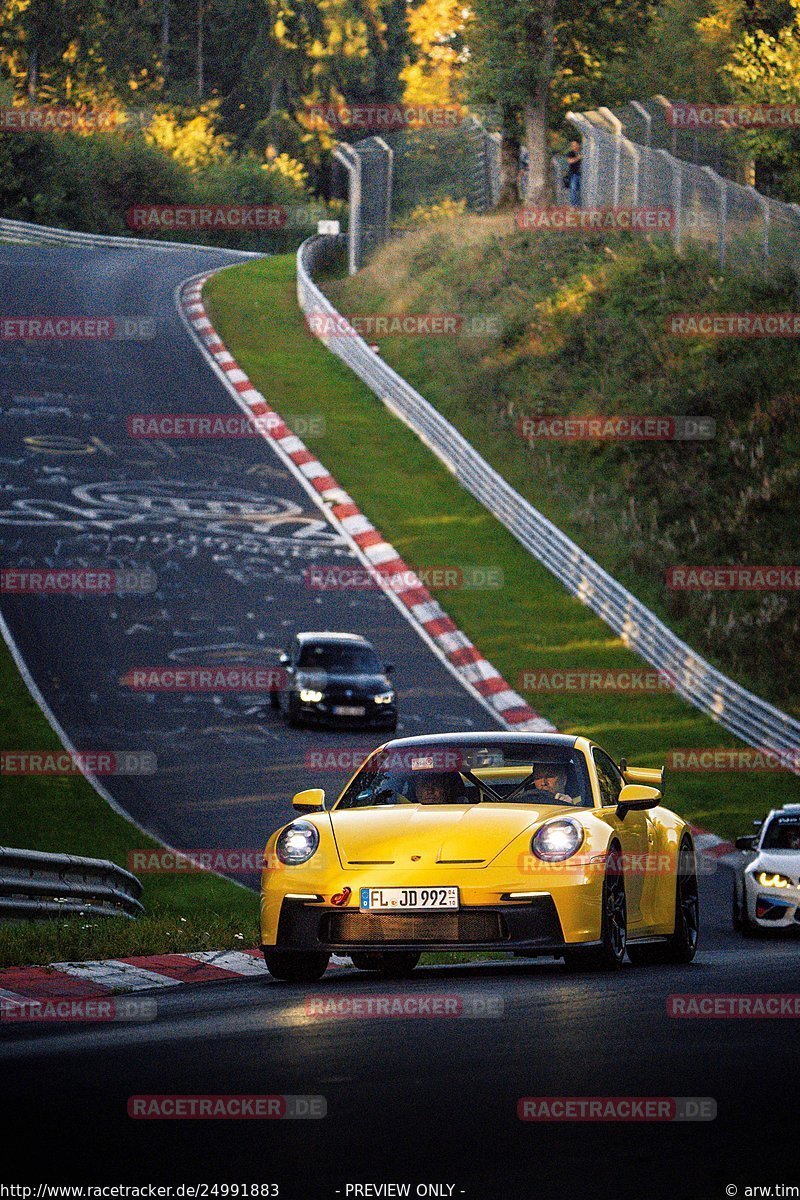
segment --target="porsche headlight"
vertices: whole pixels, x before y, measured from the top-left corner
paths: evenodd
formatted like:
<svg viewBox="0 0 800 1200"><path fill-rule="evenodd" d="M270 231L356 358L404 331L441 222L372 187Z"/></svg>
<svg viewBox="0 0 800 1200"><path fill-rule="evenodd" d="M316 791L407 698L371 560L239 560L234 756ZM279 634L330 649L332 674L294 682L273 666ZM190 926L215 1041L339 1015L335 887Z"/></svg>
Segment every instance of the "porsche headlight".
<svg viewBox="0 0 800 1200"><path fill-rule="evenodd" d="M379 705L388 704L392 702L394 698L394 691L389 691L384 693L376 695L374 698L374 702Z"/></svg>
<svg viewBox="0 0 800 1200"><path fill-rule="evenodd" d="M756 877L759 885L768 888L786 888L792 886L792 881L784 875L777 873L762 870L758 872Z"/></svg>
<svg viewBox="0 0 800 1200"><path fill-rule="evenodd" d="M324 693L318 690L307 688L301 688L299 692L299 697L302 703L319 703L323 698Z"/></svg>
<svg viewBox="0 0 800 1200"><path fill-rule="evenodd" d="M533 836L531 842L531 850L540 859L547 862L564 861L576 853L583 841L584 831L582 825L571 817L551 821L542 826Z"/></svg>
<svg viewBox="0 0 800 1200"><path fill-rule="evenodd" d="M297 821L287 827L279 836L276 843L275 851L279 861L285 865L300 865L309 860L317 850L319 843L319 834L317 828L309 822Z"/></svg>

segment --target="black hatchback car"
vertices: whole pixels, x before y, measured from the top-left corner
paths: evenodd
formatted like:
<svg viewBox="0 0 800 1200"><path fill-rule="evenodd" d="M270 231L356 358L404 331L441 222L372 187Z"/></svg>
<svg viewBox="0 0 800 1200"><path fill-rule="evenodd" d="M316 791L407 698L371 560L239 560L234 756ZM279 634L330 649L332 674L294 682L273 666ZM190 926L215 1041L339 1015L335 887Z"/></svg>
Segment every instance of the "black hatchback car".
<svg viewBox="0 0 800 1200"><path fill-rule="evenodd" d="M333 726L367 727L393 731L397 723L397 703L395 690L389 678L393 668L391 664L383 664L368 640L356 634L325 632L301 632L295 636L287 652L281 655L280 663L286 673L285 689L273 695L273 705L285 711L289 725L322 724Z"/></svg>

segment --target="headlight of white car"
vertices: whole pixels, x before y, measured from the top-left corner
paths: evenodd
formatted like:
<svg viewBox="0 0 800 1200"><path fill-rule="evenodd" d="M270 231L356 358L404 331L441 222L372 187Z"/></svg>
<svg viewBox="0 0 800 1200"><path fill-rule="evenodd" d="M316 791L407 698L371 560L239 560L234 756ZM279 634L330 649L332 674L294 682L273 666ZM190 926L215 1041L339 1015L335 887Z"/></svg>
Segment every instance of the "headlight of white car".
<svg viewBox="0 0 800 1200"><path fill-rule="evenodd" d="M782 874L763 870L757 873L756 878L759 886L770 888L786 888L792 886L792 881Z"/></svg>
<svg viewBox="0 0 800 1200"><path fill-rule="evenodd" d="M318 690L306 688L300 688L299 695L301 702L308 703L319 703L323 698L324 693Z"/></svg>
<svg viewBox="0 0 800 1200"><path fill-rule="evenodd" d="M540 859L547 862L563 861L575 854L582 844L584 835L583 825L571 818L562 818L545 823L533 836L531 842L531 850Z"/></svg>
<svg viewBox="0 0 800 1200"><path fill-rule="evenodd" d="M275 850L279 861L285 865L300 865L309 860L317 850L319 843L319 834L317 828L309 822L297 821L290 825L282 831L277 840Z"/></svg>
<svg viewBox="0 0 800 1200"><path fill-rule="evenodd" d="M376 695L373 701L377 704L390 704L394 698L394 691L389 691L384 693Z"/></svg>

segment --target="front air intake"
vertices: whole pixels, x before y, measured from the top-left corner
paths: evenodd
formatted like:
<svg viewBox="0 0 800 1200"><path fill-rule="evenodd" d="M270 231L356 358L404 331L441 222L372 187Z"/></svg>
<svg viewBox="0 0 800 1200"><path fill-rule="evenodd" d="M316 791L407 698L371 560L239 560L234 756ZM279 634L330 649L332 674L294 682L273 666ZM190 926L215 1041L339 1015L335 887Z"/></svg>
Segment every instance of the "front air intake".
<svg viewBox="0 0 800 1200"><path fill-rule="evenodd" d="M486 912L429 913L369 914L353 910L327 914L322 923L321 940L330 944L380 944L396 942L421 943L485 943L495 941L501 942L508 937L501 914Z"/></svg>

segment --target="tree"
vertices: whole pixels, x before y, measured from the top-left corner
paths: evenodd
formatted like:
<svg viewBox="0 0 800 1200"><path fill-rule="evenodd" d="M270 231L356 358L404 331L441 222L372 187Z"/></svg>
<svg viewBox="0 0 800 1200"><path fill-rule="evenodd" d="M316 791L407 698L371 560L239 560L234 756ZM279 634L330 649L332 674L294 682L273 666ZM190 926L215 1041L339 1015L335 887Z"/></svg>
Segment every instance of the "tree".
<svg viewBox="0 0 800 1200"><path fill-rule="evenodd" d="M729 93L720 72L741 30L744 0L661 0L653 10L637 52L615 63L607 80L612 94L627 99L663 94L672 99L712 102L725 100Z"/></svg>
<svg viewBox="0 0 800 1200"><path fill-rule="evenodd" d="M773 32L768 28L757 27L743 33L722 70L736 100L769 105L796 105L800 99L800 0L791 0L791 22ZM757 129L736 134L741 146L753 159L756 184L760 189L796 201L800 182L800 133L795 129Z"/></svg>
<svg viewBox="0 0 800 1200"><path fill-rule="evenodd" d="M464 39L465 11L463 0L423 0L409 8L407 17L410 48L409 58L399 75L405 87L404 98L408 104L450 105L464 100L462 71L465 55Z"/></svg>
<svg viewBox="0 0 800 1200"><path fill-rule="evenodd" d="M599 87L613 60L624 55L642 36L648 11L643 0L616 0L610 5L599 0L507 0L472 0L472 16L465 34L468 48L470 93L475 101L498 104L503 112L504 140L511 141L515 126L521 131L529 158L525 201L534 205L548 199L551 189L551 178L549 134L556 105L567 99L575 105ZM507 173L510 167L508 155L504 155Z"/></svg>

